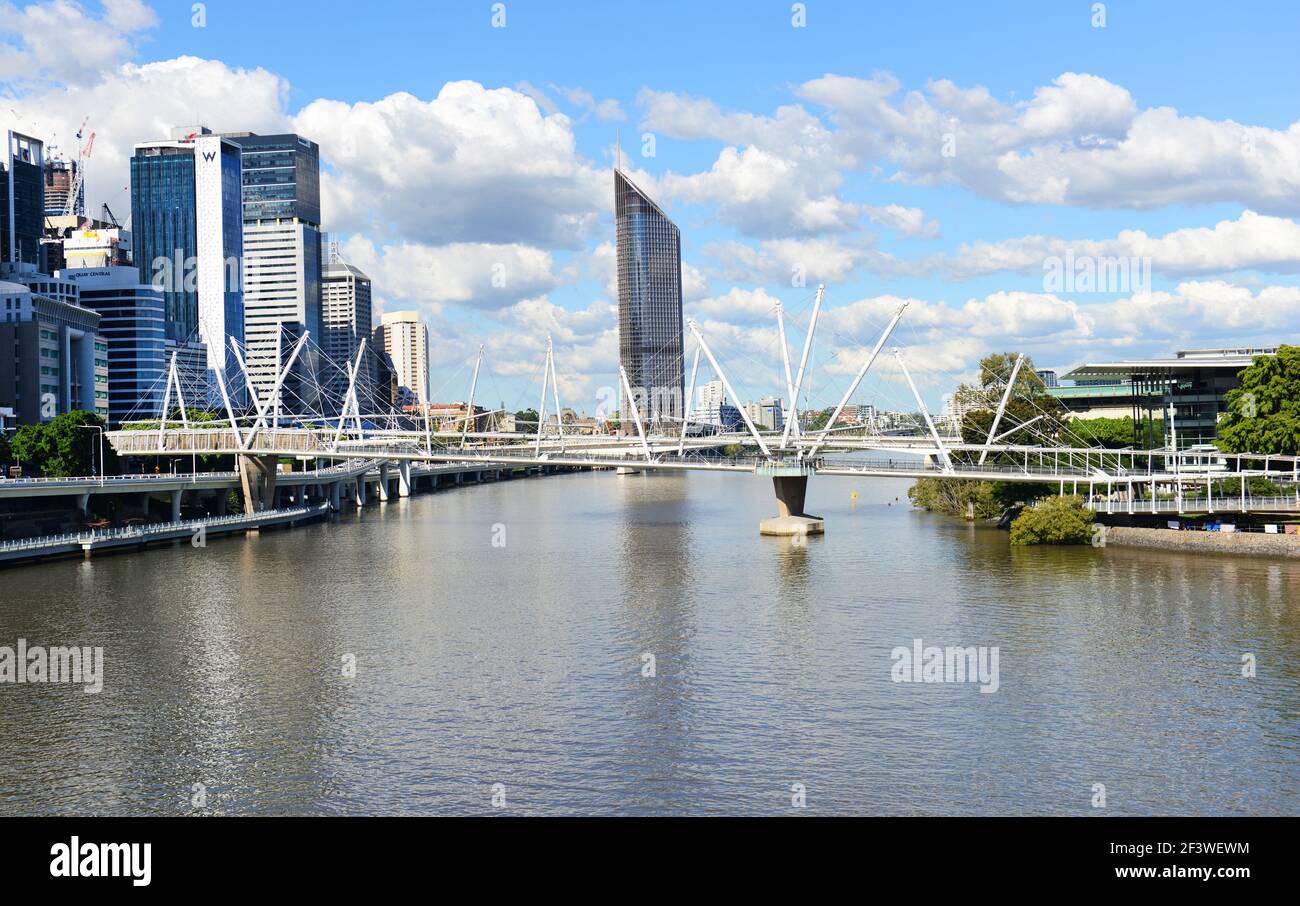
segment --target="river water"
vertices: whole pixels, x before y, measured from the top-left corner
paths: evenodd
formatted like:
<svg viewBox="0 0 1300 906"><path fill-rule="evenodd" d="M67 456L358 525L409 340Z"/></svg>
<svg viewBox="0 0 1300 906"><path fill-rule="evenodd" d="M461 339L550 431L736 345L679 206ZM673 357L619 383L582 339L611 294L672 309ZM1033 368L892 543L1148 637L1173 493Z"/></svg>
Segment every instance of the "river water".
<svg viewBox="0 0 1300 906"><path fill-rule="evenodd" d="M0 814L488 814L789 814L801 800L807 813L930 814L1297 814L1300 798L1300 563L1114 548L1011 549L1003 532L909 510L904 482L821 477L810 484L809 509L827 517L827 534L804 545L757 535L757 522L775 511L769 479L725 474L627 475L597 472L465 487L367 508L312 527L99 558L0 571L0 644L103 646L104 691L89 695L70 685L0 684ZM894 682L894 650L924 645L998 648L997 691L986 694L976 682ZM1253 656L1257 675L1242 677L1242 656Z"/></svg>

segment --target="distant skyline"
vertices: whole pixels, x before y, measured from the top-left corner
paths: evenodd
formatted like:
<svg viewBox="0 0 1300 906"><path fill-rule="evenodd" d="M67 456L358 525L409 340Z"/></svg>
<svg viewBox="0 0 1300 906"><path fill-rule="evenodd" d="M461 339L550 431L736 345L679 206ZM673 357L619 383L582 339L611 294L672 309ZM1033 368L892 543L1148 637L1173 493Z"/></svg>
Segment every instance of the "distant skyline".
<svg viewBox="0 0 1300 906"><path fill-rule="evenodd" d="M619 134L624 167L681 228L684 314L697 320L742 396L758 400L783 386L771 305L784 301L796 354L818 282L827 283L825 318L814 355L809 404L832 405L899 300L912 300L897 336L932 409L992 351L1026 350L1041 369L1197 347L1294 342L1300 306L1300 124L1292 101L1300 11L1292 4L1094 2L888 5L826 2L623 5L506 0L503 23L492 3L279 7L236 0L148 5L140 0L0 2L0 117L72 154L83 117L97 137L87 169L87 213L105 201L124 219L132 145L165 138L172 126L202 123L215 131L296 132L320 144L322 228L340 241L344 256L374 279L375 312L417 309L428 324L432 400L463 399L478 343L486 344L480 395L516 409L535 405L548 333L553 338L563 404L589 413L617 382L618 328L611 173ZM1088 257L1136 258L1116 292L1096 292L1058 267ZM888 409L912 409L909 393L884 356L854 400Z"/></svg>

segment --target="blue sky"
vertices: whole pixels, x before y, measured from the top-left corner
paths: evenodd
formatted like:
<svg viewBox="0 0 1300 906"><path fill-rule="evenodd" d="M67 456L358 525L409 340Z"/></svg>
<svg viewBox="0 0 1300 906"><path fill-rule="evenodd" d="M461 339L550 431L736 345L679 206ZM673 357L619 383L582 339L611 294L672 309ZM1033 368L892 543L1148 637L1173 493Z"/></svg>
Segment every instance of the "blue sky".
<svg viewBox="0 0 1300 906"><path fill-rule="evenodd" d="M493 27L492 3L279 4L210 0L197 28L191 3L0 2L0 90L8 113L65 135L88 113L98 136L88 201L122 207L130 143L159 137L170 120L204 122L217 130L295 129L320 142L327 169L323 215L354 261L370 271L385 307L424 310L435 338L434 395L463 397L467 357L486 342L489 387L511 405L532 398L547 333L554 335L565 395L586 411L616 378L617 334L611 287L609 157L617 129L629 168L682 226L688 313L700 321L746 396L776 391L779 361L770 303L786 302L796 354L816 280L828 283L827 317L817 348L811 404L831 404L899 298L912 300L899 340L933 406L990 351L1025 349L1050 366L1194 346L1293 340L1300 311L1300 130L1294 97L1300 7L1286 3L1109 2L1100 15L1094 3L806 3L806 27L792 27L792 3L552 3L506 0L505 27ZM1065 253L1150 259L1150 292L1048 291L1043 262ZM911 407L895 372L882 362L859 396L891 408ZM807 286L790 286L793 265L808 273ZM641 155L644 134L654 135L654 157ZM490 283L494 264L508 276L505 287Z"/></svg>

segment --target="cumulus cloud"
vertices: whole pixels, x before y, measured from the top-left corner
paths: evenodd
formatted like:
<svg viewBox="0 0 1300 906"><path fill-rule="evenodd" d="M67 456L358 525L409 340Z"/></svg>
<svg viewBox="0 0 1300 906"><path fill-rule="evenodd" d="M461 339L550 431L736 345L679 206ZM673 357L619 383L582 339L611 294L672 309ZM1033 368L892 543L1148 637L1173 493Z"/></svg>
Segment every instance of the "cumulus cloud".
<svg viewBox="0 0 1300 906"><path fill-rule="evenodd" d="M129 182L129 161L136 143L168 138L171 128L195 123L196 112L213 131L279 132L291 128L286 106L289 89L288 81L263 69L233 68L219 61L186 56L147 64L127 63L107 69L94 82L57 87L43 86L2 99L5 106L14 110L20 123L73 157L76 152L75 133L85 115L89 114L87 130L96 134L92 157L86 168L86 194L88 210L97 211L99 201L108 200L116 213L124 217L129 205L129 194L122 191Z"/></svg>
<svg viewBox="0 0 1300 906"><path fill-rule="evenodd" d="M1140 230L1126 230L1107 240L1070 240L1038 235L998 241L982 241L963 244L954 254L932 259L936 270L959 280L1001 272L1042 273L1046 260L1072 254L1076 257L1150 258L1152 271L1175 276L1218 273L1249 269L1278 273L1300 273L1300 225L1293 220L1244 211L1238 219L1221 221L1212 227L1182 228L1157 237Z"/></svg>
<svg viewBox="0 0 1300 906"><path fill-rule="evenodd" d="M514 304L521 299L545 293L561 283L562 275L556 271L551 254L545 250L517 244L457 243L441 246L429 246L405 241L378 246L369 238L355 236L343 245L345 260L365 271L387 298L403 303L453 304L478 309L497 309Z"/></svg>
<svg viewBox="0 0 1300 906"><path fill-rule="evenodd" d="M720 241L707 244L703 252L717 263L714 269L717 276L728 281L814 287L819 283L832 284L842 282L866 266L892 270L895 266L893 257L874 248L874 237L865 234L844 237L801 239L767 239L754 244L731 241Z"/></svg>
<svg viewBox="0 0 1300 906"><path fill-rule="evenodd" d="M578 154L569 118L560 113L545 115L531 97L509 88L489 89L472 81L446 83L435 98L427 101L400 92L372 102L313 101L293 118L295 130L318 141L328 168L322 175L323 215L334 227L434 244L457 242L521 242L552 248L581 246L611 202L607 175Z"/></svg>
<svg viewBox="0 0 1300 906"><path fill-rule="evenodd" d="M828 111L836 127L836 143L860 167L891 164L898 180L927 185L952 183L1001 201L1142 209L1175 204L1233 201L1270 214L1300 214L1300 121L1282 131L1183 115L1168 107L1139 109L1126 89L1094 75L1066 72L1021 104L999 104L983 88L963 89L943 80L896 98L901 86L893 76L881 73L868 80L830 74L800 85L797 94Z"/></svg>
<svg viewBox="0 0 1300 906"><path fill-rule="evenodd" d="M872 223L887 227L907 238L917 238L931 239L939 237L939 223L934 220L926 220L923 209L892 204L883 206L864 206L864 212Z"/></svg>
<svg viewBox="0 0 1300 906"><path fill-rule="evenodd" d="M22 83L52 82L62 85L79 85L95 79L102 70L131 58L139 33L155 27L157 19L152 9L141 0L104 0L102 12L97 17L75 0L47 0L19 8L10 2L0 2L0 80Z"/></svg>

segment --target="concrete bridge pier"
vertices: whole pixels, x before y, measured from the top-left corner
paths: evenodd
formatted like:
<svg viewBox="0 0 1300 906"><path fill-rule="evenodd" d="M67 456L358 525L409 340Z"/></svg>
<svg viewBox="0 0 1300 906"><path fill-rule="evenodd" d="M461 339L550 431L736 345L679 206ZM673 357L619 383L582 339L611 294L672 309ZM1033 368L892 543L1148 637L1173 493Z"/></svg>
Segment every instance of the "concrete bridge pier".
<svg viewBox="0 0 1300 906"><path fill-rule="evenodd" d="M276 456L253 456L239 455L237 459L244 501L245 512L249 514L272 508L275 500L277 465Z"/></svg>
<svg viewBox="0 0 1300 906"><path fill-rule="evenodd" d="M89 509L90 493L86 492L77 496L77 508L84 514L89 514Z"/></svg>
<svg viewBox="0 0 1300 906"><path fill-rule="evenodd" d="M183 490L177 490L171 491L171 522L179 522L181 518L181 507L183 494Z"/></svg>
<svg viewBox="0 0 1300 906"><path fill-rule="evenodd" d="M381 463L379 470L380 475L378 485L379 498L381 502L387 502L389 498L389 468L387 463Z"/></svg>
<svg viewBox="0 0 1300 906"><path fill-rule="evenodd" d="M759 526L760 534L779 536L804 536L824 533L824 520L820 517L808 515L804 509L809 474L810 470L800 467L760 467L759 473L772 476L779 515L775 517L761 521Z"/></svg>
<svg viewBox="0 0 1300 906"><path fill-rule="evenodd" d="M330 507L333 512L338 512L341 507L341 501L342 483L340 480L330 483L328 492Z"/></svg>
<svg viewBox="0 0 1300 906"><path fill-rule="evenodd" d="M367 491L366 482L363 476L358 476L355 482L355 499L357 507L364 507L367 501Z"/></svg>
<svg viewBox="0 0 1300 906"><path fill-rule="evenodd" d="M398 466L398 489L399 497L410 497L412 486L411 479L411 462L408 460L402 460Z"/></svg>

